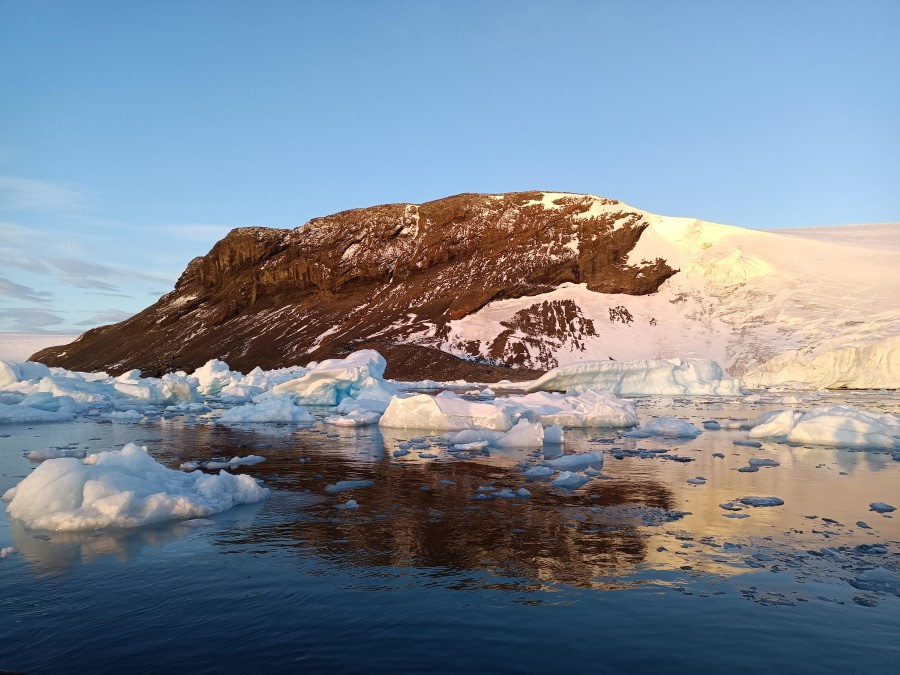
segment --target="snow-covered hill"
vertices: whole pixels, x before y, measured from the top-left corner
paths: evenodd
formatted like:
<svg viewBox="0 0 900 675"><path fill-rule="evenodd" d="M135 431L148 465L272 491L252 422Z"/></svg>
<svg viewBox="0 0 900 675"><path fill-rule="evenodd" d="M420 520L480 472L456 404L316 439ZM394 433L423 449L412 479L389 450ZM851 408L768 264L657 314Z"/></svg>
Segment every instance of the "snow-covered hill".
<svg viewBox="0 0 900 675"><path fill-rule="evenodd" d="M398 204L352 210L315 220L292 230L242 228L231 232L206 255L191 262L171 294L123 323L90 331L73 344L39 353L45 363L76 369L119 372L136 367L151 375L175 367L190 370L219 357L242 369L284 367L339 356L364 347L375 347L389 359L389 376L407 379L529 379L541 371L582 360L631 360L682 357L712 359L751 386L799 383L815 387L900 388L900 273L900 224L762 232L690 219L658 216L607 198L564 193L526 192L501 195L459 195L418 205ZM453 364L502 365L506 370L473 373Z"/></svg>
<svg viewBox="0 0 900 675"><path fill-rule="evenodd" d="M729 373L754 386L800 382L817 387L900 388L900 224L790 230L783 232L762 232L690 219L645 214L650 224L629 256L630 264L661 258L680 271L662 284L656 293L638 296L594 293L583 284L563 284L549 293L492 303L452 324L443 348L456 353L471 353L474 344L485 358L527 352L530 365L547 368L583 360L699 357L717 360ZM552 317L536 328L528 318L536 315ZM502 355L495 348L501 334L504 342ZM551 209L553 195L544 200Z"/></svg>

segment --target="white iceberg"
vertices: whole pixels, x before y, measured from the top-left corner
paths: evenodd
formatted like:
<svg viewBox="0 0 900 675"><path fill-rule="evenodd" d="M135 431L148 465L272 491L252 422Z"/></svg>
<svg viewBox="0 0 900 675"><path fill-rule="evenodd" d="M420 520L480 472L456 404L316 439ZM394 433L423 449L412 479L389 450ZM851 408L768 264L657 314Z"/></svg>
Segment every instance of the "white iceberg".
<svg viewBox="0 0 900 675"><path fill-rule="evenodd" d="M736 396L741 394L741 381L726 375L716 361L704 359L686 359L674 358L630 361L589 361L572 363L551 370L543 376L525 385L526 391L566 391L571 388L590 388L609 392L617 396L660 395L707 395Z"/></svg>
<svg viewBox="0 0 900 675"><path fill-rule="evenodd" d="M497 431L507 431L513 427L513 412L495 404L496 402L468 401L450 392L443 392L433 397L426 394L421 394L403 398L396 396L392 398L379 424L383 427L407 429L429 429L441 431L451 431L469 429L485 429Z"/></svg>
<svg viewBox="0 0 900 675"><path fill-rule="evenodd" d="M654 436L665 438L687 439L697 437L701 432L697 427L686 421L671 417L659 417L650 420L640 428L627 433L626 436L637 438L643 438Z"/></svg>
<svg viewBox="0 0 900 675"><path fill-rule="evenodd" d="M593 467L597 469L602 469L604 462L604 454L601 450L592 452L571 454L543 461L545 466L553 469L570 471L584 469L589 467ZM526 471L526 475L539 475L537 474L529 474Z"/></svg>
<svg viewBox="0 0 900 675"><path fill-rule="evenodd" d="M315 418L304 408L295 404L287 397L272 397L256 403L252 402L226 409L214 421L223 424L266 423L282 423L307 424L315 422Z"/></svg>
<svg viewBox="0 0 900 675"><path fill-rule="evenodd" d="M290 395L296 403L306 405L337 405L345 398L382 400L388 401L394 393L394 386L382 379L386 364L381 354L373 350L362 350L353 353L343 359L330 359L317 364L299 376L276 385L254 400L270 396Z"/></svg>
<svg viewBox="0 0 900 675"><path fill-rule="evenodd" d="M634 402L618 398L608 393L588 388L575 393L561 394L541 391L525 395L512 395L504 399L496 399L495 405L512 405L539 418L545 426L559 425L567 427L605 427L614 428L634 426L638 423Z"/></svg>
<svg viewBox="0 0 900 675"><path fill-rule="evenodd" d="M748 435L753 438L819 445L864 448L900 448L900 416L889 413L875 413L840 405L817 406L807 412L788 410L771 412L758 417Z"/></svg>
<svg viewBox="0 0 900 675"><path fill-rule="evenodd" d="M268 491L247 475L188 473L166 468L152 459L142 447L129 443L120 450L90 455L83 461L72 458L50 459L38 466L32 473L4 495L4 499L11 499L7 509L9 515L33 529L64 531L110 528L130 528L166 520L197 518L221 512L239 504L255 503L264 498Z"/></svg>

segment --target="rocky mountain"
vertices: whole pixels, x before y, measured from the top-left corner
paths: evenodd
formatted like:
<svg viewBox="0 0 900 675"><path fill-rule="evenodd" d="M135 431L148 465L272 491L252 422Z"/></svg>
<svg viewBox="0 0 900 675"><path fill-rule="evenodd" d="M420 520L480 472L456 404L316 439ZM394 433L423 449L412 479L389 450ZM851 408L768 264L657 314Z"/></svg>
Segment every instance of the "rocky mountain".
<svg viewBox="0 0 900 675"><path fill-rule="evenodd" d="M527 192L498 195L464 194L422 204L393 204L341 212L292 229L244 228L233 230L204 256L192 260L171 293L125 322L88 331L72 344L40 351L34 359L71 369L118 372L137 367L149 375L173 366L191 370L216 357L245 372L256 366L271 368L339 356L363 347L379 348L392 366L387 376L411 379L530 379L541 371L577 360L695 356L716 359L732 374L771 385L792 362L797 379L812 379L802 365L844 349L868 351L825 358L829 370L844 362L843 380L816 386L854 386L852 370L865 367L860 360L876 358L900 377L897 283L899 229L894 225L854 243L800 234L776 234L650 214L610 199L566 193ZM779 359L785 362L770 373L765 367Z"/></svg>

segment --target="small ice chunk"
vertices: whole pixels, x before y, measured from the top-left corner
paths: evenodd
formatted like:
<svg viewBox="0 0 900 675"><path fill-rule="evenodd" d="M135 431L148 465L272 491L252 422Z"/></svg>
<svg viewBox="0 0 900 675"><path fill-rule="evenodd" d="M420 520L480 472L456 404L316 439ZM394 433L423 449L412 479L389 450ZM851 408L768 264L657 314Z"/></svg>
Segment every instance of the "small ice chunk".
<svg viewBox="0 0 900 675"><path fill-rule="evenodd" d="M552 485L555 487L565 489L575 489L589 482L590 478L568 471L563 471L557 478L552 481Z"/></svg>
<svg viewBox="0 0 900 675"><path fill-rule="evenodd" d="M874 502L869 505L869 510L879 513L889 513L895 511L897 507L881 502Z"/></svg>
<svg viewBox="0 0 900 675"><path fill-rule="evenodd" d="M739 500L740 502L747 505L755 507L769 507L780 506L784 504L784 500L776 497L745 497Z"/></svg>
<svg viewBox="0 0 900 675"><path fill-rule="evenodd" d="M648 431L654 436L666 438L694 438L702 432L692 424L686 421L671 417L661 417L652 419L642 427L644 431Z"/></svg>
<svg viewBox="0 0 900 675"><path fill-rule="evenodd" d="M719 422L712 420L707 420L702 423L705 430L719 430L722 428Z"/></svg>
<svg viewBox="0 0 900 675"><path fill-rule="evenodd" d="M258 455L249 455L244 457L233 457L228 463L229 467L246 466L251 466L266 461L266 458Z"/></svg>
<svg viewBox="0 0 900 675"><path fill-rule="evenodd" d="M325 491L331 494L345 491L368 488L374 486L374 480L361 479L359 480L345 480L330 484L325 487Z"/></svg>
<svg viewBox="0 0 900 675"><path fill-rule="evenodd" d="M410 454L410 451L408 449L400 448L398 449L393 451L392 453L393 457L397 458L405 456Z"/></svg>
<svg viewBox="0 0 900 675"><path fill-rule="evenodd" d="M512 490L512 489L507 487L500 490L494 493L494 496L501 499L512 499L516 497L516 494Z"/></svg>
<svg viewBox="0 0 900 675"><path fill-rule="evenodd" d="M591 466L602 470L604 462L604 455L603 451L594 451L594 452L570 454L553 459L545 460L544 464L548 467L559 470L566 470L570 471L585 468Z"/></svg>
<svg viewBox="0 0 900 675"><path fill-rule="evenodd" d="M856 525L862 529L871 529L871 528L868 524L863 521L858 521L857 520Z"/></svg>
<svg viewBox="0 0 900 675"><path fill-rule="evenodd" d="M557 424L544 429L544 444L559 445L564 444L564 432L563 427Z"/></svg>
<svg viewBox="0 0 900 675"><path fill-rule="evenodd" d="M531 497L531 492L523 487L516 491L516 496L522 499Z"/></svg>
<svg viewBox="0 0 900 675"><path fill-rule="evenodd" d="M706 478L698 476L697 477L689 479L686 482L693 485L704 485L706 482Z"/></svg>
<svg viewBox="0 0 900 675"><path fill-rule="evenodd" d="M356 500L351 499L346 502L336 505L336 508L341 509L348 510L357 509L359 505Z"/></svg>
<svg viewBox="0 0 900 675"><path fill-rule="evenodd" d="M756 448L762 448L762 442L746 439L737 439L733 441L734 445L738 446L742 446Z"/></svg>
<svg viewBox="0 0 900 675"><path fill-rule="evenodd" d="M752 472L757 472L759 471L759 467L751 465L750 466L746 466L738 468L738 471L747 473Z"/></svg>
<svg viewBox="0 0 900 675"><path fill-rule="evenodd" d="M83 459L86 455L86 451L82 449L71 449L49 448L50 449L32 450L25 456L32 461L44 461L51 459L66 457L71 457L79 459Z"/></svg>
<svg viewBox="0 0 900 675"><path fill-rule="evenodd" d="M11 546L0 548L0 559L3 559L9 556L18 552L18 550L14 547Z"/></svg>
<svg viewBox="0 0 900 675"><path fill-rule="evenodd" d="M532 467L524 471L524 476L531 478L539 478L553 475L556 471L548 466L539 466L537 467Z"/></svg>
<svg viewBox="0 0 900 675"><path fill-rule="evenodd" d="M769 458L749 458L749 466L766 467L774 467L781 466L779 462L773 459Z"/></svg>
<svg viewBox="0 0 900 675"><path fill-rule="evenodd" d="M722 459L724 459L725 455L724 454L720 452L717 452L712 454L712 457Z"/></svg>

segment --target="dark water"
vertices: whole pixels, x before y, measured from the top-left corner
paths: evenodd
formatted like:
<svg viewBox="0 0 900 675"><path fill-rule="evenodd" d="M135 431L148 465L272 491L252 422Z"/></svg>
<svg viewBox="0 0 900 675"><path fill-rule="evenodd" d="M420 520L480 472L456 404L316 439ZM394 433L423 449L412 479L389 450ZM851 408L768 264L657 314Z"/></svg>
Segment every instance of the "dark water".
<svg viewBox="0 0 900 675"><path fill-rule="evenodd" d="M867 511L869 501L900 502L900 465L886 453L768 445L759 451L731 445L737 432L705 433L695 441L665 444L671 453L694 461L607 457L602 477L569 494L523 478L520 466L540 460L519 450L456 462L437 446L438 459L390 456L398 442L414 434L382 435L377 428L353 429L278 427L235 430L175 420L136 425L81 422L63 425L0 428L0 492L17 483L33 466L22 453L48 447L115 449L130 441L145 443L158 460L172 467L184 461L258 453L268 461L239 470L261 478L272 491L266 501L219 514L205 527L174 524L129 532L51 533L30 532L0 516L0 547L12 545L20 551L0 561L0 669L34 672L206 671L467 672L692 672L696 671L895 672L900 660L900 589L864 583L866 571L877 566L900 573L900 521ZM567 451L637 447L614 432L567 432ZM747 509L748 519L729 519L718 504L747 495L772 495L786 500L783 508ZM714 416L753 417L757 411L682 404L677 415L698 420ZM480 486L531 490L529 499L476 499ZM327 484L355 478L372 479L375 486L335 495L324 492ZM751 456L777 457L782 465L750 474L735 471ZM352 497L360 503L355 511L335 508ZM688 485L687 478L705 476L706 485Z"/></svg>

